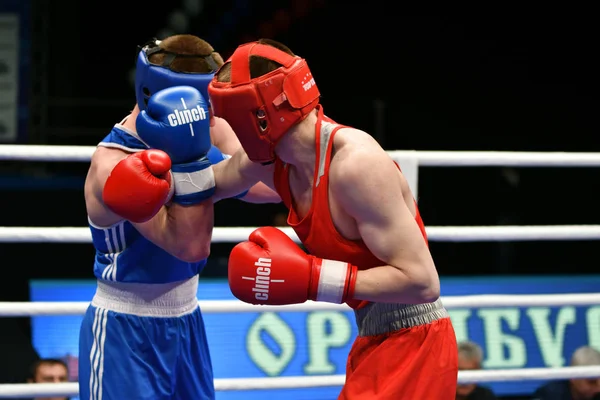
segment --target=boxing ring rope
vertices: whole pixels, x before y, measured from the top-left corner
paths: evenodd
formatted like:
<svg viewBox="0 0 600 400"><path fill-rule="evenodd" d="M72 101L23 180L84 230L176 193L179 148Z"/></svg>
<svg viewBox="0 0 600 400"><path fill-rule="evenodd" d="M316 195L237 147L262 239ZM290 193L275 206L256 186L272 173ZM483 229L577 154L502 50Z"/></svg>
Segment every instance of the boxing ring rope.
<svg viewBox="0 0 600 400"><path fill-rule="evenodd" d="M525 295L474 295L441 297L446 309L469 308L475 305L479 308L508 307L577 306L600 304L600 293L580 293L562 294ZM348 312L352 309L344 304L336 304L310 301L300 304L277 306L262 305L258 306L235 300L203 300L198 302L204 314L215 313L244 313L267 312L298 312L331 311ZM20 317L43 316L72 315L83 315L90 302L39 302L0 302L0 317Z"/></svg>
<svg viewBox="0 0 600 400"><path fill-rule="evenodd" d="M518 225L516 226L430 226L426 228L429 241L454 242L514 241L587 240L600 240L600 225L544 225L532 226ZM27 242L32 243L59 243L63 242L74 243L91 243L91 234L89 228L83 227L0 227L0 242L9 243ZM213 230L212 243L234 243L246 240L255 227L215 227ZM278 227L295 241L299 242L298 237L290 227Z"/></svg>
<svg viewBox="0 0 600 400"><path fill-rule="evenodd" d="M600 376L600 365L591 367L532 368L525 369L505 370L459 371L458 376L459 383L483 382L525 380L554 379L586 378ZM330 376L309 376L262 378L245 378L215 379L214 383L216 391L241 391L265 389L286 389L342 386L345 380L345 375L332 375ZM0 398L26 398L36 396L78 396L78 383L36 383L34 384L0 384Z"/></svg>
<svg viewBox="0 0 600 400"><path fill-rule="evenodd" d="M420 166L427 167L469 167L482 166L515 167L600 167L600 153L582 152L519 152L497 151L405 151L397 150L387 152L394 159L405 157L417 157ZM93 146L33 145L0 145L0 160L42 161L53 162L88 162L97 147Z"/></svg>
<svg viewBox="0 0 600 400"><path fill-rule="evenodd" d="M393 159L416 158L418 167L600 167L600 153L533 152L427 151L387 151ZM549 225L543 226L442 226L426 228L430 241L465 242L502 241L600 240L600 225ZM600 304L600 293L575 293L552 295L496 295L450 296L442 299L446 308L473 307L538 306L579 305ZM583 367L535 368L495 370L460 371L458 377L459 383L529 380L543 380L600 377L600 366ZM341 386L345 379L344 375L215 379L215 389L221 391L300 388ZM97 147L88 146L0 145L0 160L44 161L49 162L88 162ZM88 227L0 227L0 242L10 243L31 242L91 243L91 237ZM284 306L256 306L233 300L229 301L199 301L204 313L276 312L337 311L351 311L348 306L308 301L303 304ZM89 303L85 302L0 302L0 317L19 317L39 315L83 315ZM33 383L29 384L0 384L0 398L25 398L37 396L78 396L78 383ZM237 227L229 228L215 227L213 234L213 243L227 243L245 241L254 227ZM294 240L298 241L297 235L289 228L280 228Z"/></svg>
<svg viewBox="0 0 600 400"><path fill-rule="evenodd" d="M600 167L600 153L554 152L538 152L524 151L520 152L506 151L434 151L393 150L386 152L394 159L405 157L417 157L420 166L425 167ZM42 161L81 162L88 162L96 149L96 146L60 146L7 144L9 145L0 145L0 160Z"/></svg>
<svg viewBox="0 0 600 400"><path fill-rule="evenodd" d="M506 370L459 371L457 380L461 383L504 381L523 380L556 379L584 378L600 376L600 366L587 367L535 368ZM333 375L329 376L257 378L245 378L215 379L214 383L216 391L241 391L267 389L286 389L342 386L345 380L345 375ZM0 384L0 398L28 398L36 396L78 396L78 383L36 383L34 384Z"/></svg>

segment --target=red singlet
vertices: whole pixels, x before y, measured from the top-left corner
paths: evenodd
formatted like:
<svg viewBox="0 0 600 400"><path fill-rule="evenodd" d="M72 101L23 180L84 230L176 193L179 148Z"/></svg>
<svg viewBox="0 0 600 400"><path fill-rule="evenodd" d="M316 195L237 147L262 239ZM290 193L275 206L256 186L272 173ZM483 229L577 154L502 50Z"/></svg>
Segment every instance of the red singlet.
<svg viewBox="0 0 600 400"><path fill-rule="evenodd" d="M414 400L421 399L454 400L457 381L457 348L455 334L447 312L439 300L434 303L414 305L388 304L363 302L357 303L351 302L356 314L359 333L349 354L346 370L346 383L339 397L340 400L399 399ZM315 146L316 160L312 193L312 205L302 220L295 212L289 182L289 167L277 158L275 165L274 180L275 188L289 211L287 223L293 228L308 252L316 257L347 262L355 265L362 270L386 264L374 256L362 240L348 240L341 236L334 226L329 208L328 175L335 133L342 127L323 114L323 109L319 105ZM427 241L425 228L417 207L415 219Z"/></svg>

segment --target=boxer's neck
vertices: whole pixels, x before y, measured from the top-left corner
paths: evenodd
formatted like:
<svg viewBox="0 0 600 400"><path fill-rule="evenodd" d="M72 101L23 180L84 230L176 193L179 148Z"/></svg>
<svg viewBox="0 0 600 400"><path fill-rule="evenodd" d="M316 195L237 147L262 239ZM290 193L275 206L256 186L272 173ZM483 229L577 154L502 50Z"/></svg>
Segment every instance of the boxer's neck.
<svg viewBox="0 0 600 400"><path fill-rule="evenodd" d="M138 117L140 111L137 105L136 105L132 111L131 112L131 113L124 122L123 125L126 128L134 132L138 132L136 130L136 123L137 115Z"/></svg>
<svg viewBox="0 0 600 400"><path fill-rule="evenodd" d="M284 162L292 165L296 167L300 170L306 170L311 177L312 175L315 163L315 132L317 120L317 113L313 111L301 122L290 129L283 137L276 146L275 151L278 157Z"/></svg>

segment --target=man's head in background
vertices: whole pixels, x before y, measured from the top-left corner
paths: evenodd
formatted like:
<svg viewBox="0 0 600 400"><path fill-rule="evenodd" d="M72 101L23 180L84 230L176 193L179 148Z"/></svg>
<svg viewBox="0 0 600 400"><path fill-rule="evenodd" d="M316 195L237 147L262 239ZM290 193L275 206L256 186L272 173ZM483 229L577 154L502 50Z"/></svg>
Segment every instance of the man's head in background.
<svg viewBox="0 0 600 400"><path fill-rule="evenodd" d="M483 356L483 352L480 346L473 342L467 341L458 343L458 370L478 370L482 368ZM456 399L462 399L467 397L476 388L477 384L471 383L473 384L461 384L457 385L456 395Z"/></svg>
<svg viewBox="0 0 600 400"><path fill-rule="evenodd" d="M571 379L570 382L572 395L574 400L593 400L597 394L600 399L600 378L584 378L582 379ZM571 366L596 366L600 365L600 352L592 347L586 346L581 346L573 354L571 360Z"/></svg>
<svg viewBox="0 0 600 400"><path fill-rule="evenodd" d="M53 359L48 358L44 359L41 359L34 362L31 367L30 374L29 383L61 383L68 382L68 368L65 362L59 359ZM43 398L37 398L34 400L64 400L68 398L64 397L52 397L50 398L47 397Z"/></svg>

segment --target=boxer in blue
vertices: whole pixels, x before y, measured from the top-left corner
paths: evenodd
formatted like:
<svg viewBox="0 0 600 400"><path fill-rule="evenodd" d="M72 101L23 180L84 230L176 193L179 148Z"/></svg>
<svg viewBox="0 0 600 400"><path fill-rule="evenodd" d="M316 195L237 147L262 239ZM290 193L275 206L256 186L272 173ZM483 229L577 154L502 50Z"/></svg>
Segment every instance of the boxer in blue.
<svg viewBox="0 0 600 400"><path fill-rule="evenodd" d="M214 399L213 373L202 316L196 297L199 276L209 255L213 223L213 202L219 199L215 191L212 165L228 157L220 151L232 153L241 147L234 133L226 122L211 116L206 87L223 60L205 41L190 35L177 35L160 42L154 40L140 49L136 70L136 105L133 111L102 140L93 156L85 185L85 199L95 252L94 274L98 281L96 293L84 317L80 330L79 361L79 383L80 399L117 400L191 400ZM264 185L258 184L235 197L251 202L280 202L279 197Z"/></svg>

